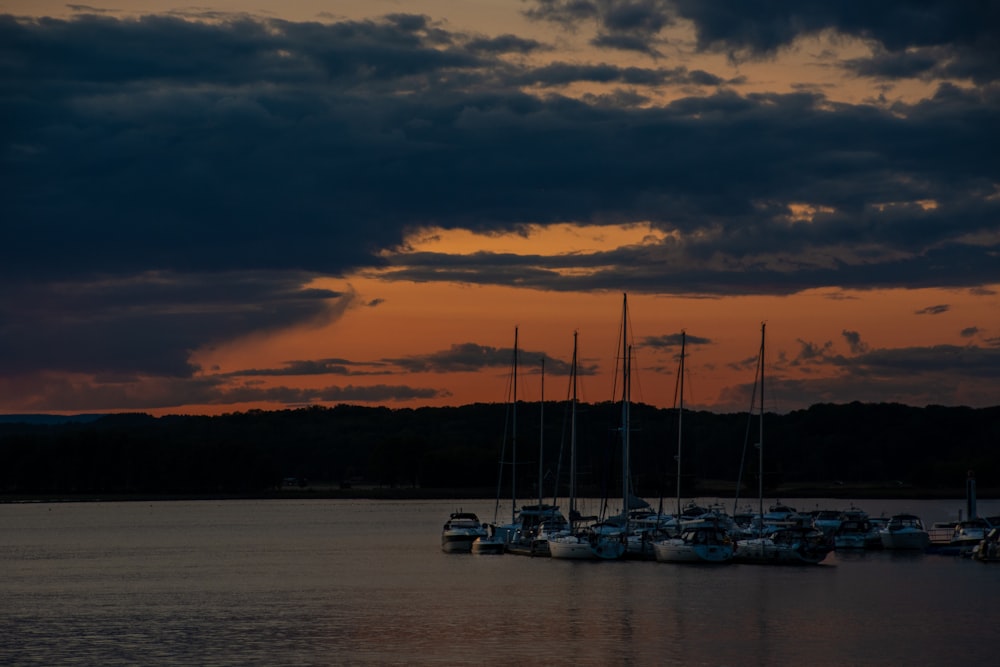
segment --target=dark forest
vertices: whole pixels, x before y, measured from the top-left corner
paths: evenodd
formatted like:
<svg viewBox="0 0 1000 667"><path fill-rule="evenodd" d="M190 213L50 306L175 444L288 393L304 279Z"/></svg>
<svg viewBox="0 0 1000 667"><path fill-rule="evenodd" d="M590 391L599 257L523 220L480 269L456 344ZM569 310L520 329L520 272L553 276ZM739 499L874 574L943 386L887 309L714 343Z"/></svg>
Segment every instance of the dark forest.
<svg viewBox="0 0 1000 667"><path fill-rule="evenodd" d="M164 416L125 414L58 419L4 417L0 427L0 497L61 496L256 494L323 492L333 495L376 495L394 490L400 495L487 495L511 492L510 474L515 470L520 498L537 496L540 452L544 496L565 495L569 453L568 407L563 403L546 403L543 417L539 404L519 404L515 437L510 405L476 404L452 408L385 409L343 405L279 411L254 411L216 416ZM982 495L1000 486L1000 409L853 403L843 405L819 404L805 410L764 416L763 486L768 495L825 494L865 495L856 489L907 497L963 488L968 471L975 470ZM683 412L681 485L684 495L732 495L741 479L740 496L757 496L759 416L687 411ZM645 497L676 495L677 411L638 404L631 407L631 465L636 493ZM621 464L621 407L610 402L577 406L577 449L581 496L616 495Z"/></svg>

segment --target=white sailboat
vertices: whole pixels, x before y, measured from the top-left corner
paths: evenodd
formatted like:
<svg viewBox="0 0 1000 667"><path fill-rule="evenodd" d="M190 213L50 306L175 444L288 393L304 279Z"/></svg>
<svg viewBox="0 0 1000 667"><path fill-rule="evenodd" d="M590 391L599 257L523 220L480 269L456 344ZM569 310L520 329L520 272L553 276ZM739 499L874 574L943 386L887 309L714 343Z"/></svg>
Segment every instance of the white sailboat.
<svg viewBox="0 0 1000 667"><path fill-rule="evenodd" d="M799 526L782 527L765 534L763 523L759 523L757 529L757 537L737 541L733 557L734 561L744 563L779 564L817 564L824 560L830 550L828 543L822 532L811 527ZM757 369L760 395L759 414L759 439L757 444L759 457L758 481L760 516L764 518L763 505L764 411L765 324L761 324L761 341Z"/></svg>
<svg viewBox="0 0 1000 667"><path fill-rule="evenodd" d="M571 368L570 445L569 502L570 533L548 539L549 554L552 559L591 560L596 558L591 540L591 534L584 530L577 530L573 523L578 514L576 503L577 444L576 439L577 379L577 345L578 335L574 331L574 344Z"/></svg>
<svg viewBox="0 0 1000 667"><path fill-rule="evenodd" d="M566 523L557 506L544 503L541 498L541 471L539 482L539 503L517 507L516 493L517 409L517 379L518 357L517 329L515 329L513 375L512 450L511 464L512 490L512 522L497 529L506 539L506 553L531 556L549 556L548 541L544 532L546 526L560 526Z"/></svg>
<svg viewBox="0 0 1000 667"><path fill-rule="evenodd" d="M677 468L677 508L676 521L681 528L679 536L653 541L652 546L655 559L660 562L690 562L725 563L732 560L734 549L732 541L714 516L688 521L682 521L681 494L681 483L683 392L686 333L682 330L678 383L679 387L677 452L676 456Z"/></svg>
<svg viewBox="0 0 1000 667"><path fill-rule="evenodd" d="M506 552L507 545L517 528L514 519L513 509L516 505L516 481L513 464L511 464L512 474L512 512L511 523L502 526L498 524L501 491L503 482L503 472L505 465L507 435L505 430L500 456L497 484L497 490L493 523L486 525L488 535L477 538L472 544L471 550L472 554L487 555L502 554ZM512 399L509 404L511 412L512 430L512 460L516 455L517 366L518 358L518 328L515 327L512 365L511 370L511 395Z"/></svg>

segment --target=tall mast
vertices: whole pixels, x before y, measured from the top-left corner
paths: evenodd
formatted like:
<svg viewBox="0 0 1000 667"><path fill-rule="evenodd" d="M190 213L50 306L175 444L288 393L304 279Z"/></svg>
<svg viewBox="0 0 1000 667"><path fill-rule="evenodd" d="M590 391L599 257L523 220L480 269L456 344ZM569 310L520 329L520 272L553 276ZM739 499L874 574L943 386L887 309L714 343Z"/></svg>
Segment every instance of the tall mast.
<svg viewBox="0 0 1000 667"><path fill-rule="evenodd" d="M677 437L678 444L677 449L677 519L679 527L681 512L681 482L682 432L683 399L684 393L684 374L685 352L686 332L682 330L681 349L678 380L679 386L678 432Z"/></svg>
<svg viewBox="0 0 1000 667"><path fill-rule="evenodd" d="M574 342L571 371L572 390L571 413L570 454L571 462L569 494L569 513L571 525L575 514L576 492L576 420L577 398L577 344L578 332L574 331Z"/></svg>
<svg viewBox="0 0 1000 667"><path fill-rule="evenodd" d="M540 412L539 462L538 465L538 503L540 512L543 502L543 465L544 443L544 393L545 371L545 359L543 355L541 362L541 389Z"/></svg>
<svg viewBox="0 0 1000 667"><path fill-rule="evenodd" d="M630 454L629 450L630 440L630 383L631 361L631 347L628 343L628 319L627 292L623 298L622 343L623 365L623 404L622 427L622 486L623 514L626 533L628 529L629 507L629 466Z"/></svg>
<svg viewBox="0 0 1000 667"><path fill-rule="evenodd" d="M763 465L764 421L764 379L765 357L765 331L766 323L761 323L761 343L759 357L760 387L759 408L759 439L758 443L759 453L759 473L758 477L759 487L759 509L761 521L760 526L761 535L763 532Z"/></svg>
<svg viewBox="0 0 1000 667"><path fill-rule="evenodd" d="M517 433L517 376L518 354L518 328L515 326L515 334L513 356L513 385L512 396L513 400L512 415L512 459L511 471L512 486L512 523L516 522L516 463L517 459L516 455Z"/></svg>

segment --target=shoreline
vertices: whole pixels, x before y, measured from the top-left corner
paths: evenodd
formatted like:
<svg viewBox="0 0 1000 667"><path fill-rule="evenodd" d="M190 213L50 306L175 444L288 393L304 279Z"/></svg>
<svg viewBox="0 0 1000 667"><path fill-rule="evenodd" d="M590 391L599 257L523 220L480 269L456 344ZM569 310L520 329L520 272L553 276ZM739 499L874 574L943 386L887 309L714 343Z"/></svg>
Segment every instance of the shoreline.
<svg viewBox="0 0 1000 667"><path fill-rule="evenodd" d="M255 500L296 500L319 499L342 500L490 500L496 497L496 489L463 488L366 487L340 488L335 486L317 485L300 488L288 488L257 492L143 493L20 494L14 493L0 495L0 504L31 503L196 501ZM897 500L965 500L966 487L911 488L874 485L835 486L787 485L766 491L764 499L804 499L826 498L836 500L874 499ZM685 498L717 498L731 500L734 496L731 489L706 486L694 490L694 494L685 494ZM1000 498L1000 489L984 488L976 490L977 500L992 500ZM756 500L757 496L741 494L741 498L749 502ZM528 495L522 499L530 504L532 496Z"/></svg>

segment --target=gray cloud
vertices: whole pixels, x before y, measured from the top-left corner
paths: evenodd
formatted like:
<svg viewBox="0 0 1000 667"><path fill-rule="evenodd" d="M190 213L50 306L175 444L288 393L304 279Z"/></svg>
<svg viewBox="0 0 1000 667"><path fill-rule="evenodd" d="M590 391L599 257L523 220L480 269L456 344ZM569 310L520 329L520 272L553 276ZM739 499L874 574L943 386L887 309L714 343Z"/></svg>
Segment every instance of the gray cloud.
<svg viewBox="0 0 1000 667"><path fill-rule="evenodd" d="M826 32L857 38L875 45L874 56L845 62L844 66L858 75L885 78L964 78L979 84L996 81L1000 70L1000 9L992 2L953 3L948 0L931 0L914 7L912 0L889 0L859 7L856 2L822 0L780 3L742 0L704 1L696 0L534 0L524 12L529 18L556 23L572 30L586 23L594 26L598 34L593 45L658 55L663 29L680 21L690 21L695 28L699 49L727 52L734 60L771 57L781 49L790 47L796 39Z"/></svg>
<svg viewBox="0 0 1000 667"><path fill-rule="evenodd" d="M996 8L931 2L921 14L892 1L854 13L843 3L799 3L781 9L752 3L536 1L531 12L539 19L599 23L597 38L653 53L662 47L662 30L678 20L693 21L701 46L757 56L770 54L800 35L831 29L878 43L873 58L843 65L867 76L963 77L982 83L973 89L942 82L935 96L915 104L838 104L817 93L743 94L716 73L682 67L634 67L556 62L525 64L521 55L544 55L551 46L512 35L484 37L450 29L428 17L398 14L376 20L305 23L216 14L202 23L198 11L120 20L95 12L69 20L0 17L0 164L5 180L0 246L0 365L24 387L30 374L68 372L101 375L127 408L135 398L134 377L159 377L164 397L147 405L174 404L170 387L185 387L189 402L207 402L221 387L195 381L190 351L250 333L331 321L355 304L355 295L307 288L313 279L377 267L400 279L457 281L563 290L618 290L694 294L787 294L818 287L962 287L976 290L1000 280L998 134ZM592 253L553 256L381 254L402 244L409 230L426 225L490 232L556 222L629 223L640 219L670 233L663 242ZM499 352L458 346L425 359L384 360L403 368L482 367ZM245 375L333 370L330 359L246 371ZM573 99L564 92L573 83L599 84L604 92ZM666 85L688 91L668 104L651 103ZM795 218L800 205L812 207L810 220ZM565 363L551 358L551 370L564 373Z"/></svg>

